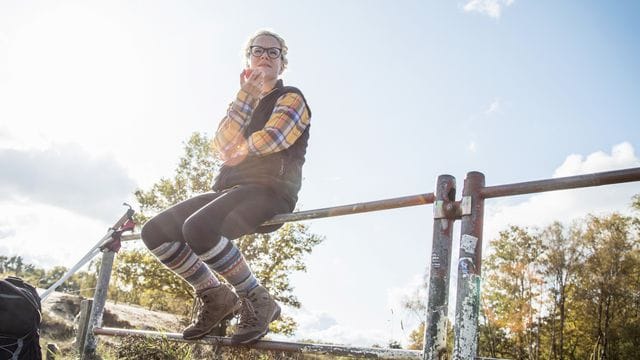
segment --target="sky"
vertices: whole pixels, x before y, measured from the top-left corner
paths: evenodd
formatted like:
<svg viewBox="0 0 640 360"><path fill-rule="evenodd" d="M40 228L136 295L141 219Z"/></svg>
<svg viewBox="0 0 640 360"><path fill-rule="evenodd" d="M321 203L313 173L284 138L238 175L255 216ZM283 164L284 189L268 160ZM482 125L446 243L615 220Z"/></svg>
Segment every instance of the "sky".
<svg viewBox="0 0 640 360"><path fill-rule="evenodd" d="M640 11L640 2L517 0L385 1L68 1L0 0L0 255L19 255L38 266L74 265L124 212L123 201L136 207L133 191L148 188L159 179L172 176L185 142L193 132L212 134L238 89L244 42L258 29L269 28L283 35L289 47L289 66L282 79L303 91L314 114L298 209L305 210L432 192L439 174L455 175L460 195L466 172L483 171L488 186L627 168L640 167ZM418 291L429 263L433 211L431 205L309 221L310 231L326 238L307 259L308 272L291 275L302 309L286 309L301 324L295 337L364 346L406 340L420 319L402 309L401 299ZM619 185L486 200L483 252L491 252L489 241L510 224L541 228L556 220L568 223L587 214L630 213L631 196L640 193L640 182ZM452 265L456 263L459 221L455 227Z"/></svg>

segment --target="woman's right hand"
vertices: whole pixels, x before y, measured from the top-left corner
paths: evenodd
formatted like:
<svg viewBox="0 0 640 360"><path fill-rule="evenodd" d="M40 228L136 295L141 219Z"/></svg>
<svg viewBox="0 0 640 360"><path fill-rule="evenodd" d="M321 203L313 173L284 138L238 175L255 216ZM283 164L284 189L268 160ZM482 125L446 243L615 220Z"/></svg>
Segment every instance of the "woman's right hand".
<svg viewBox="0 0 640 360"><path fill-rule="evenodd" d="M262 92L262 88L264 81L264 74L261 70L257 70L245 68L240 75L240 81L241 89L250 94L253 98L259 99Z"/></svg>

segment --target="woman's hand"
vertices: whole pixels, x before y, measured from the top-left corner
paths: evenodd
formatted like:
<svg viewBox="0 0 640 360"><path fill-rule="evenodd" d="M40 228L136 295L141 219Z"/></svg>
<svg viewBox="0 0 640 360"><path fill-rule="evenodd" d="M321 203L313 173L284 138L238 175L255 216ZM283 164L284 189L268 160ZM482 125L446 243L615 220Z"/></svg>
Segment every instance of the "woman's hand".
<svg viewBox="0 0 640 360"><path fill-rule="evenodd" d="M264 74L261 70L257 69L249 69L247 68L242 71L240 75L240 81L241 89L250 94L253 98L259 99L262 92L262 88L264 83Z"/></svg>

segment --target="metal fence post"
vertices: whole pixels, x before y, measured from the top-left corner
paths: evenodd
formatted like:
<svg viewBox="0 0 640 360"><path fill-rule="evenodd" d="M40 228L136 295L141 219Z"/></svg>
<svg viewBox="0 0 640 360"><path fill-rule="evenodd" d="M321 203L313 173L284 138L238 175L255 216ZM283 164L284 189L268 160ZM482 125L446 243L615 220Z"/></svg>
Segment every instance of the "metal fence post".
<svg viewBox="0 0 640 360"><path fill-rule="evenodd" d="M100 327L102 322L102 318L108 290L115 254L115 252L107 249L103 254L97 282L96 289L94 295L89 321L86 332L84 345L82 350L81 357L83 359L91 358L95 353L97 345L97 341L93 331L93 327Z"/></svg>
<svg viewBox="0 0 640 360"><path fill-rule="evenodd" d="M479 333L478 328L478 320L480 305L480 281L482 257L482 241L484 200L479 193L485 184L484 174L477 172L469 172L465 180L462 197L462 220L458 267L456 308L454 332L454 340L453 359L465 360L474 358L477 354Z"/></svg>
<svg viewBox="0 0 640 360"><path fill-rule="evenodd" d="M78 325L78 329L76 335L76 346L79 354L81 354L84 348L89 321L93 300L91 299L81 300Z"/></svg>
<svg viewBox="0 0 640 360"><path fill-rule="evenodd" d="M437 180L436 191L436 200L434 204L434 218L433 239L430 266L430 277L429 281L423 359L428 360L442 359L446 352L447 315L448 309L448 294L450 275L450 268L453 226L456 212L455 195L456 186L454 177L450 175L440 175Z"/></svg>

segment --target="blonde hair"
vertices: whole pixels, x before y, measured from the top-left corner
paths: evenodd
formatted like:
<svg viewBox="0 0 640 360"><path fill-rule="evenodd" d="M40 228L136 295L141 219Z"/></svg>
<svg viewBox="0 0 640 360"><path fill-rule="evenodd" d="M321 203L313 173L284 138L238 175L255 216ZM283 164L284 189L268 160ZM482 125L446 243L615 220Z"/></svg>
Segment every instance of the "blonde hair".
<svg viewBox="0 0 640 360"><path fill-rule="evenodd" d="M280 36L274 32L269 30L264 29L257 32L248 39L245 45L244 54L246 65L250 62L251 51L251 47L255 39L260 36L270 36L276 39L279 43L281 48L282 70L283 71L287 68L288 62L287 56L288 48L284 39Z"/></svg>

